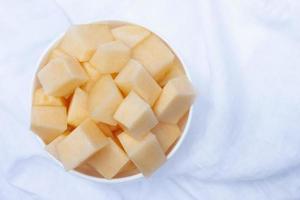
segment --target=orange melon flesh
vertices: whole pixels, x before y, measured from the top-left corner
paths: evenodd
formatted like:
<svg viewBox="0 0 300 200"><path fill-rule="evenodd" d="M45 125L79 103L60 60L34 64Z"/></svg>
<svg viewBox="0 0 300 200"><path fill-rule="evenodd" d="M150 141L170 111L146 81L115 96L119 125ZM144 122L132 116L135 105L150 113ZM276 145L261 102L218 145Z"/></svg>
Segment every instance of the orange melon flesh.
<svg viewBox="0 0 300 200"><path fill-rule="evenodd" d="M52 142L47 145L46 146L45 148L48 152L49 153L58 160L59 159L58 156L56 148L57 144L61 142L61 141L71 132L67 131L65 133L55 138Z"/></svg>
<svg viewBox="0 0 300 200"><path fill-rule="evenodd" d="M170 80L163 89L162 93L155 104L153 109L159 121L167 123L176 124L179 120L188 110L192 104L195 96L194 90L190 82L186 76L181 76Z"/></svg>
<svg viewBox="0 0 300 200"><path fill-rule="evenodd" d="M82 123L75 129L65 138L57 144L57 151L58 157L64 166L66 170L74 169L103 147L108 144L107 138L103 133L92 120L88 119Z"/></svg>
<svg viewBox="0 0 300 200"><path fill-rule="evenodd" d="M115 73L120 71L126 64L130 58L130 48L128 48L125 44L120 41L114 41L112 42L103 44L99 46L98 47L95 53L91 59L90 62L99 72L103 74L110 73Z"/></svg>
<svg viewBox="0 0 300 200"><path fill-rule="evenodd" d="M91 166L97 171L104 177L108 179L110 179L114 177L120 170L129 160L127 156L123 150L110 138L107 140L109 141L107 145L103 148L100 150L87 161L87 163Z"/></svg>
<svg viewBox="0 0 300 200"><path fill-rule="evenodd" d="M112 35L108 25L94 24L86 24L84 25L75 25L70 27L63 38L59 46L60 50L61 49L70 55L76 58L81 62L87 61L91 58L95 51L98 45L115 40Z"/></svg>
<svg viewBox="0 0 300 200"><path fill-rule="evenodd" d="M77 126L87 118L88 118L89 114L88 113L87 103L88 97L86 92L79 88L77 88L74 93L70 104L69 107L67 120L69 124L73 126Z"/></svg>
<svg viewBox="0 0 300 200"><path fill-rule="evenodd" d="M118 40L120 40L126 44L127 46L131 47L131 48L135 46L151 34L150 31L149 31L142 27L133 25L125 25L123 26L122 26L112 29L112 33L114 37Z"/></svg>
<svg viewBox="0 0 300 200"><path fill-rule="evenodd" d="M171 65L170 70L169 70L161 81L159 81L159 85L163 87L164 86L172 79L178 77L182 75L185 75L184 69L182 65L178 59L176 58L175 57L173 64Z"/></svg>
<svg viewBox="0 0 300 200"><path fill-rule="evenodd" d="M37 75L42 87L46 94L56 96L67 96L71 94L75 89L77 87L81 85L89 79L86 73L79 63L79 62L74 59L70 57L59 57L54 59L53 59L39 71Z"/></svg>
<svg viewBox="0 0 300 200"><path fill-rule="evenodd" d="M145 136L149 130L153 128L158 122L150 106L134 92L133 91L129 93L129 94L120 105L116 111L113 118L123 125L131 136L137 139L139 139Z"/></svg>
<svg viewBox="0 0 300 200"><path fill-rule="evenodd" d="M169 149L181 135L181 132L178 126L173 124L160 123L154 127L151 131L156 137L161 146L165 153L169 150Z"/></svg>
<svg viewBox="0 0 300 200"><path fill-rule="evenodd" d="M89 93L88 102L88 107L90 115L95 121L100 122L106 123L112 125L117 125L117 122L113 119L113 115L122 101L123 99L121 92L120 92L111 76L109 75L103 75L95 84Z"/></svg>
<svg viewBox="0 0 300 200"><path fill-rule="evenodd" d="M118 136L119 139L129 157L143 174L145 177L149 176L156 170L166 161L166 157L159 143L156 138L152 133L148 133L142 140L137 140L130 136L127 132L124 132Z"/></svg>
<svg viewBox="0 0 300 200"><path fill-rule="evenodd" d="M45 94L42 88L38 88L34 93L33 105L38 106L64 106L64 99L60 97L48 96L50 95Z"/></svg>
<svg viewBox="0 0 300 200"><path fill-rule="evenodd" d="M50 143L53 140L58 136L62 134L67 128L67 119L66 108L63 106L34 106L32 107L31 120L31 127L32 131L39 135L46 144Z"/></svg>
<svg viewBox="0 0 300 200"><path fill-rule="evenodd" d="M160 87L147 71L144 68L140 63L135 60L131 59L124 68L123 68L115 79L115 81L118 86L123 93L123 94L128 95L128 93L132 90L134 91L141 97L151 106L153 105L155 101L158 97L160 95L161 89Z"/></svg>
<svg viewBox="0 0 300 200"><path fill-rule="evenodd" d="M152 76L156 81L160 81L169 70L173 61L175 56L174 55L164 42L156 36L152 34L152 35L147 38L133 49L133 58L140 62L150 73Z"/></svg>

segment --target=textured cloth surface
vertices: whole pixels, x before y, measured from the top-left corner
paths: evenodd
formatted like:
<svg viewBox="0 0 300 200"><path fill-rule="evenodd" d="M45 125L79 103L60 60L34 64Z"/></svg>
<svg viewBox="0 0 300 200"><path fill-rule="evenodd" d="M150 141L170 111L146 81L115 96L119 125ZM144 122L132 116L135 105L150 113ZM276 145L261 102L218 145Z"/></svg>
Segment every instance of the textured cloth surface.
<svg viewBox="0 0 300 200"><path fill-rule="evenodd" d="M180 199L231 200L300 199L300 74L300 1L259 0L245 1L223 0L216 1L194 0L185 1L173 0L153 0L149 1L127 0L123 1L109 0L56 0L12 0L8 1L0 0L0 126L0 200L18 200L113 199ZM31 90L34 75L37 69L37 61L46 47L71 24L83 23L107 19L125 20L144 25L165 38L182 58L190 73L198 94L190 130L185 140L174 157L170 160L150 178L119 184L109 184L95 183L67 173L46 154L43 147L29 130Z"/></svg>

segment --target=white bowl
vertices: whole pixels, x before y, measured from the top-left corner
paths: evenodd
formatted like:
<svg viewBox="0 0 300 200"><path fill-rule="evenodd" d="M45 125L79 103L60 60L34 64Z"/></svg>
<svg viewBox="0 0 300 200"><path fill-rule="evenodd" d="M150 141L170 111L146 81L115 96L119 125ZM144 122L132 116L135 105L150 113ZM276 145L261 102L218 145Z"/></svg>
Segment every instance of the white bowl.
<svg viewBox="0 0 300 200"><path fill-rule="evenodd" d="M103 183L118 183L131 181L139 179L145 176L140 173L136 174L125 177L115 178L109 180L104 178L92 176L79 172L75 170L71 170L70 172L75 175L92 181ZM49 54L55 47L57 47L65 32L64 32L53 40L44 51L38 61L36 74L41 68L43 66L47 63ZM193 106L191 106L185 126L180 137L176 143L170 151L167 156L167 160L171 158L175 153L181 145L188 132L193 114ZM155 34L161 38L170 48L175 54L182 64L186 73L187 77L191 80L190 75L188 69L181 58L176 50L173 49L168 41L155 32ZM103 21L91 22L92 23L109 24L112 25L131 24L135 24L135 23L128 22L116 20L107 20ZM32 101L33 99L33 95L35 90L39 85L36 75L34 78L34 82L32 90ZM50 158L60 165L63 168L62 164L50 154L48 154ZM45 144L40 137L36 136L45 147ZM137 24L138 25L146 28L151 31L150 29L145 26Z"/></svg>

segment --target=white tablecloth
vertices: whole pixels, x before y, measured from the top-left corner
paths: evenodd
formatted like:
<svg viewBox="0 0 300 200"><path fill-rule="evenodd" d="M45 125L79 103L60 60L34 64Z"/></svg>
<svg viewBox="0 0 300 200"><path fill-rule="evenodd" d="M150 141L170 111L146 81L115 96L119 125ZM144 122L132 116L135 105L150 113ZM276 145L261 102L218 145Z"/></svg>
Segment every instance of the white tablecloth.
<svg viewBox="0 0 300 200"><path fill-rule="evenodd" d="M174 0L153 0L149 1L129 0L122 1L112 0L27 0L0 0L0 173L0 200L49 200L84 199L88 200L113 199L176 199L231 200L300 199L300 24L300 2L295 0L255 0L249 1L221 0L217 1L193 0L186 1ZM127 20L145 25L167 39L179 53L189 69L198 93L191 129L179 151L151 178L127 183L113 184L94 183L67 173L49 158L36 138L29 130L30 102L32 81L37 68L36 62L46 46L72 23L81 23L107 19Z"/></svg>

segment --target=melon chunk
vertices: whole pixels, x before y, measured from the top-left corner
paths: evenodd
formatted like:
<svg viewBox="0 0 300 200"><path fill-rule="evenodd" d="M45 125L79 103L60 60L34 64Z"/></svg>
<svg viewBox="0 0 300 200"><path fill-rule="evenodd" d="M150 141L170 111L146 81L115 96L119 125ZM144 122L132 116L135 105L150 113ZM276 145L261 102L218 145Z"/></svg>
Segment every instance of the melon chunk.
<svg viewBox="0 0 300 200"><path fill-rule="evenodd" d="M66 57L71 56L69 55L63 51L59 49L55 49L50 53L49 58L49 60L54 59L59 57L63 57L68 56Z"/></svg>
<svg viewBox="0 0 300 200"><path fill-rule="evenodd" d="M88 77L86 73L79 63L79 62L74 59L70 57L59 57L49 61L49 63L40 70L37 75L40 82L46 94L56 96L66 96L71 94L74 90L74 89L88 80Z"/></svg>
<svg viewBox="0 0 300 200"><path fill-rule="evenodd" d="M163 89L163 90L154 107L154 111L159 121L167 123L171 123L176 124L179 120L188 110L193 102L195 95L194 90L190 82L186 76L181 76L170 80Z"/></svg>
<svg viewBox="0 0 300 200"><path fill-rule="evenodd" d="M108 137L113 137L114 136L108 125L107 125L104 123L98 122L100 123L97 123L98 126L103 133Z"/></svg>
<svg viewBox="0 0 300 200"><path fill-rule="evenodd" d="M144 68L140 63L132 59L131 59L124 68L123 68L115 79L115 81L118 86L122 92L126 95L132 90L134 91L140 96L151 106L153 105L155 101L158 97L161 91L160 87L147 71Z"/></svg>
<svg viewBox="0 0 300 200"><path fill-rule="evenodd" d="M150 31L149 31L142 27L133 25L125 25L123 26L122 26L112 29L112 33L114 37L118 40L120 40L130 47L132 47L131 48L135 46L140 42L150 35Z"/></svg>
<svg viewBox="0 0 300 200"><path fill-rule="evenodd" d="M122 102L123 98L121 93L117 87L114 81L110 75L104 75L99 78L91 90L89 94L88 101L88 105L90 114L93 119L98 122L103 122L111 125L115 125L118 123L113 119L113 115L120 103Z"/></svg>
<svg viewBox="0 0 300 200"><path fill-rule="evenodd" d="M57 144L57 152L59 159L63 164L66 170L74 169L91 156L106 145L108 142L107 138L92 120L88 119L82 123L75 129L64 139L61 142Z"/></svg>
<svg viewBox="0 0 300 200"><path fill-rule="evenodd" d="M60 44L59 48L61 49L70 55L76 58L81 62L89 60L95 51L98 45L115 40L112 35L108 25L94 24L86 24L84 25L75 25L70 27L63 38Z"/></svg>
<svg viewBox="0 0 300 200"><path fill-rule="evenodd" d="M64 106L64 99L60 97L48 96L50 95L45 94L42 88L38 88L34 93L33 105L38 106Z"/></svg>
<svg viewBox="0 0 300 200"><path fill-rule="evenodd" d="M108 143L105 147L100 150L87 161L87 163L100 173L103 177L110 179L114 177L120 170L129 160L127 156L123 150L110 138L108 138Z"/></svg>
<svg viewBox="0 0 300 200"><path fill-rule="evenodd" d="M152 133L148 133L142 140L137 140L132 137L125 132L121 133L118 137L129 157L143 174L145 176L149 176L165 162L166 158L166 157L159 143L156 138Z"/></svg>
<svg viewBox="0 0 300 200"><path fill-rule="evenodd" d="M35 133L41 137L46 144L50 143L53 140L67 129L67 119L66 108L63 106L34 106L32 107L31 120L31 128Z"/></svg>
<svg viewBox="0 0 300 200"><path fill-rule="evenodd" d="M184 69L181 63L178 59L174 59L174 60L173 64L172 64L170 69L161 81L159 82L160 86L165 86L169 80L173 79L174 78L178 77L182 75L185 75Z"/></svg>
<svg viewBox="0 0 300 200"><path fill-rule="evenodd" d="M90 79L83 85L81 87L84 91L89 92L98 79L99 79L101 75L89 62L85 62L82 64L85 70L89 76Z"/></svg>
<svg viewBox="0 0 300 200"><path fill-rule="evenodd" d="M179 137L181 134L181 132L178 126L173 124L161 123L160 123L154 127L151 131L156 137L161 146L165 153L166 153Z"/></svg>
<svg viewBox="0 0 300 200"><path fill-rule="evenodd" d="M115 73L120 71L128 61L130 58L130 50L125 44L120 41L114 41L112 42L106 43L99 46L98 47L95 53L91 59L90 62L99 72L104 74L107 73Z"/></svg>
<svg viewBox="0 0 300 200"><path fill-rule="evenodd" d="M124 177L134 175L139 173L139 171L135 165L132 161L130 161L126 163L126 166L125 164L121 170L120 170L116 176L117 177Z"/></svg>
<svg viewBox="0 0 300 200"><path fill-rule="evenodd" d="M69 124L73 126L77 126L82 122L89 116L87 106L88 97L86 92L79 88L77 88L74 93L70 104L69 107L67 120Z"/></svg>
<svg viewBox="0 0 300 200"><path fill-rule="evenodd" d="M85 63L82 63L83 68L84 68L88 75L90 79L98 79L101 74L88 62L83 62Z"/></svg>
<svg viewBox="0 0 300 200"><path fill-rule="evenodd" d="M188 120L189 115L189 111L185 113L178 122L177 124L181 131L183 131L185 128L186 124Z"/></svg>
<svg viewBox="0 0 300 200"><path fill-rule="evenodd" d="M46 151L47 151L54 157L58 160L59 159L58 156L56 148L57 144L61 142L70 132L66 131L65 133L57 137L50 143L45 147Z"/></svg>
<svg viewBox="0 0 300 200"><path fill-rule="evenodd" d="M103 176L102 176L93 168L85 162L84 163L75 168L75 170L81 173L91 176L103 178Z"/></svg>
<svg viewBox="0 0 300 200"><path fill-rule="evenodd" d="M148 131L154 127L158 122L150 106L134 92L133 91L129 93L129 94L120 105L116 111L113 118L123 125L131 136L135 138L139 139L146 135Z"/></svg>
<svg viewBox="0 0 300 200"><path fill-rule="evenodd" d="M149 71L152 76L156 81L160 81L169 70L174 59L174 55L164 42L156 36L155 35L151 35L133 49L133 58L137 60Z"/></svg>

